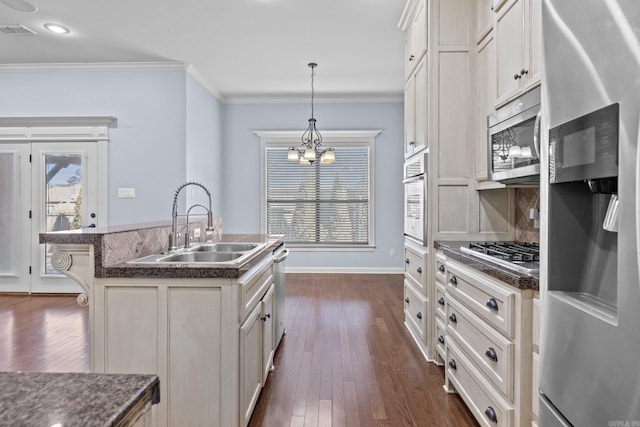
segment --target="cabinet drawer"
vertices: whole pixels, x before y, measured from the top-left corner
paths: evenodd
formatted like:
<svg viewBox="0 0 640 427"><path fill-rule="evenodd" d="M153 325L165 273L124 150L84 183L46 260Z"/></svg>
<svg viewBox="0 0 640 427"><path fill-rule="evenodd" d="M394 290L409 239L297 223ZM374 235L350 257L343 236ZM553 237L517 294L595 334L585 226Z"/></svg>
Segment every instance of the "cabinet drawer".
<svg viewBox="0 0 640 427"><path fill-rule="evenodd" d="M425 262L426 257L416 253L405 247L405 273L415 281L416 286L423 295L426 294L426 280L427 274Z"/></svg>
<svg viewBox="0 0 640 427"><path fill-rule="evenodd" d="M425 342L426 325L428 317L428 310L426 297L413 287L409 281L405 280L404 283L405 321L410 323L419 334L423 342Z"/></svg>
<svg viewBox="0 0 640 427"><path fill-rule="evenodd" d="M239 321L242 322L257 305L273 281L272 256L268 256L242 276L238 281L241 288L241 302L240 317Z"/></svg>
<svg viewBox="0 0 640 427"><path fill-rule="evenodd" d="M446 360L446 350L445 346L446 340L446 328L445 323L438 318L436 318L435 321L436 332L435 337L435 346L436 350L443 360Z"/></svg>
<svg viewBox="0 0 640 427"><path fill-rule="evenodd" d="M436 316L442 319L443 322L446 322L446 306L447 302L446 295L446 288L441 284L436 282L435 292L436 312Z"/></svg>
<svg viewBox="0 0 640 427"><path fill-rule="evenodd" d="M439 251L436 253L435 268L435 274L436 280L444 284L446 281L446 268L445 263L446 259L443 253Z"/></svg>
<svg viewBox="0 0 640 427"><path fill-rule="evenodd" d="M515 324L515 303L516 291L507 290L508 285L501 285L488 276L479 274L459 263L453 262L447 262L447 292L481 318L510 338L514 338Z"/></svg>
<svg viewBox="0 0 640 427"><path fill-rule="evenodd" d="M460 350L450 340L447 344L447 378L454 386L478 421L480 425L487 427L509 427L513 425L514 411L513 407L496 393L493 389L482 377Z"/></svg>
<svg viewBox="0 0 640 427"><path fill-rule="evenodd" d="M539 298L533 298L532 321L532 339L533 351L539 352L539 347L540 325L540 302Z"/></svg>
<svg viewBox="0 0 640 427"><path fill-rule="evenodd" d="M492 328L486 323L472 313L454 299L450 297L447 309L447 332L451 340L455 340L456 344L465 352L480 371L509 401L513 401L514 388L513 384L514 376L514 344Z"/></svg>

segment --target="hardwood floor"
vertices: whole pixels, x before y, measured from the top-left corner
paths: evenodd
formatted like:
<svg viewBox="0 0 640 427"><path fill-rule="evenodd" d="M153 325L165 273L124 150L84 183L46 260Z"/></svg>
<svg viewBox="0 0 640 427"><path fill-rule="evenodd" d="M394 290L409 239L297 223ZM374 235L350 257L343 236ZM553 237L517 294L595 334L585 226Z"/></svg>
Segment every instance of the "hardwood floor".
<svg viewBox="0 0 640 427"><path fill-rule="evenodd" d="M401 275L287 274L286 333L275 356L275 370L270 375L254 411L249 426L477 426L475 421L458 395L446 395L443 389L444 377L443 369L425 361L413 342L403 323L403 284ZM88 309L76 304L75 297L15 296L0 295L0 371L88 371Z"/></svg>

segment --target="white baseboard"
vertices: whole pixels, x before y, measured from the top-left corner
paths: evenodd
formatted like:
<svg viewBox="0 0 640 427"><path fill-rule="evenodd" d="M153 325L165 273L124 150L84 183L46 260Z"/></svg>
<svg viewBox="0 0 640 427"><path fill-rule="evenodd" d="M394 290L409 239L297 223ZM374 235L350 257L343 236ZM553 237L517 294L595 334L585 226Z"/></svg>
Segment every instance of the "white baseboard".
<svg viewBox="0 0 640 427"><path fill-rule="evenodd" d="M308 273L329 274L333 273L352 274L404 274L404 268L380 268L358 267L285 267L284 269L285 273Z"/></svg>

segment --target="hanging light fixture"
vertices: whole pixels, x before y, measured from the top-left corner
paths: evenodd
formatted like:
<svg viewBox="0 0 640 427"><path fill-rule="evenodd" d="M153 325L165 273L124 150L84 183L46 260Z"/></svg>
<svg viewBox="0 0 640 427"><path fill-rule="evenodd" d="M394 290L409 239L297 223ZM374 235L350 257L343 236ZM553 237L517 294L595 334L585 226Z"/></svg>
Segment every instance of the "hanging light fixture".
<svg viewBox="0 0 640 427"><path fill-rule="evenodd" d="M316 63L309 63L308 65L311 69L311 117L307 128L302 137L302 148L289 147L287 160L310 164L319 159L321 164L335 163L335 153L333 148L322 149L322 137L316 126L316 120L314 117L314 80Z"/></svg>

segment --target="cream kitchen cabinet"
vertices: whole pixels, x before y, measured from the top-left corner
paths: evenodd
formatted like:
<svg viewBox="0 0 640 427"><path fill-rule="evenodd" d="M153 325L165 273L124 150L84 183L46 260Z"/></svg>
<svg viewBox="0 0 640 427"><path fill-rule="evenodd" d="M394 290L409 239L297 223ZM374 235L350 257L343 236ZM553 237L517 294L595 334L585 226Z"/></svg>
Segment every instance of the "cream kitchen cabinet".
<svg viewBox="0 0 640 427"><path fill-rule="evenodd" d="M272 283L261 300L255 307L240 327L240 366L241 426L247 426L254 408L272 366L274 349L273 306L274 285Z"/></svg>
<svg viewBox="0 0 640 427"><path fill-rule="evenodd" d="M476 178L478 182L485 182L488 178L488 153L487 116L493 112L495 99L491 96L495 91L496 82L495 75L495 46L494 33L492 30L478 45L477 55L476 76L477 80L476 91L476 99L477 109L475 141L476 141Z"/></svg>
<svg viewBox="0 0 640 427"><path fill-rule="evenodd" d="M416 66L421 60L427 49L427 39L428 35L427 28L427 0L420 0L408 3L408 7L413 8L407 20L404 24L405 38L405 78L409 78Z"/></svg>
<svg viewBox="0 0 640 427"><path fill-rule="evenodd" d="M539 84L541 79L541 0L509 0L496 12L494 25L496 44L496 85L494 95L495 107L502 105L528 90Z"/></svg>
<svg viewBox="0 0 640 427"><path fill-rule="evenodd" d="M493 11L495 7L493 3L496 0L478 0L477 4L476 35L476 39L479 43L491 30L493 26Z"/></svg>
<svg viewBox="0 0 640 427"><path fill-rule="evenodd" d="M431 336L434 327L432 301L430 289L427 285L429 276L427 248L410 241L406 241L404 251L405 259L404 278L404 304L405 324L411 335L426 359L431 362L433 349L430 345Z"/></svg>
<svg viewBox="0 0 640 427"><path fill-rule="evenodd" d="M408 157L424 149L427 145L427 83L427 57L425 56L418 64L405 86L405 91L404 108L405 114L404 118L405 146L405 157Z"/></svg>
<svg viewBox="0 0 640 427"><path fill-rule="evenodd" d="M540 328L540 301L538 292L536 292L533 299L532 337L533 346L532 347L532 415L531 427L537 427L538 424L539 404L538 398L539 396L539 350Z"/></svg>
<svg viewBox="0 0 640 427"><path fill-rule="evenodd" d="M530 426L532 397L531 371L532 331L532 299L533 291L517 289L457 261L446 258L446 331L445 338L446 362L445 389L451 392L458 392L482 426Z"/></svg>
<svg viewBox="0 0 640 427"><path fill-rule="evenodd" d="M446 319L447 307L446 284L446 270L445 265L446 259L442 251L437 250L435 260L435 298L436 302L435 309L435 332L433 340L433 344L435 349L435 364L442 365L446 359Z"/></svg>

